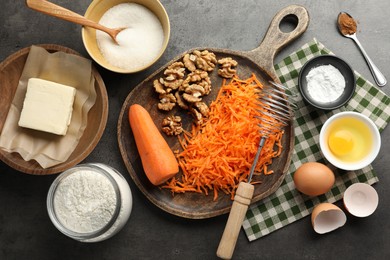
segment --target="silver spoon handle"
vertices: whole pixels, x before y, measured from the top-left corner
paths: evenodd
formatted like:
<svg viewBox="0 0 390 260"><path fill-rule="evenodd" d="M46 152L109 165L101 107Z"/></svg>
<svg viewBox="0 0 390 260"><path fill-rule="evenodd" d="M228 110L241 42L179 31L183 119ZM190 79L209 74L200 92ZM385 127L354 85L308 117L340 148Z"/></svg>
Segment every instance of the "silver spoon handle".
<svg viewBox="0 0 390 260"><path fill-rule="evenodd" d="M375 81L376 81L377 85L381 87L385 85L386 85L387 81L385 77L371 60L356 36L357 35L351 35L351 37L355 42L360 49L370 69Z"/></svg>

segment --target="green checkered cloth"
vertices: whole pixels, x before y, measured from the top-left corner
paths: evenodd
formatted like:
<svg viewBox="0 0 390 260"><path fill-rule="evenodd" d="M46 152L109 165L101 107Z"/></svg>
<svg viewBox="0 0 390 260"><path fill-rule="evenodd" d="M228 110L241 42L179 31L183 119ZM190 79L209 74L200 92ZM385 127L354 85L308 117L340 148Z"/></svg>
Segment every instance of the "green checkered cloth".
<svg viewBox="0 0 390 260"><path fill-rule="evenodd" d="M354 96L345 107L327 112L320 111L305 104L299 94L296 101L299 108L295 112L295 146L289 171L280 187L275 193L251 206L242 225L250 242L285 226L310 214L314 206L319 203L326 202L334 203L342 198L343 193L347 187L356 182L362 182L370 184L376 183L378 179L371 165L356 171L343 171L335 168L324 159L319 149L319 135L321 127L330 116L341 111L356 111L366 115L372 119L381 132L390 120L390 98L380 90L362 77L359 73L355 72L356 78L356 90ZM335 183L331 190L325 194L313 198L298 192L295 188L292 175L301 164L311 161L316 161L326 164L334 171L336 178ZM327 48L315 39L313 39L274 67L282 83L294 93L298 93L298 76L300 69L309 59L322 54L332 54Z"/></svg>

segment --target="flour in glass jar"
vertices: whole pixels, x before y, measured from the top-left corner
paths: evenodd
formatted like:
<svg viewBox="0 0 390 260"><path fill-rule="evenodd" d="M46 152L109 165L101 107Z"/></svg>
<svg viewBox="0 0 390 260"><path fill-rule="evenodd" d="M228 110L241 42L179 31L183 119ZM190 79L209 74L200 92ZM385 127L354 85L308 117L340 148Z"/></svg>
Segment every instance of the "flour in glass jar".
<svg viewBox="0 0 390 260"><path fill-rule="evenodd" d="M87 170L79 171L65 178L58 187L54 197L54 208L59 221L67 228L72 231L82 233L94 232L104 227L110 220L114 213L116 205L116 196L114 188L108 179L104 176L95 172Z"/></svg>
<svg viewBox="0 0 390 260"><path fill-rule="evenodd" d="M96 31L96 37L99 48L103 56L111 65L127 70L135 70L146 66L152 62L159 55L163 45L164 37L163 29L161 23L155 14L142 5L134 3L122 3L111 8L105 12L98 23L110 28L126 28L117 35L118 44L114 43L108 34L100 31Z"/></svg>

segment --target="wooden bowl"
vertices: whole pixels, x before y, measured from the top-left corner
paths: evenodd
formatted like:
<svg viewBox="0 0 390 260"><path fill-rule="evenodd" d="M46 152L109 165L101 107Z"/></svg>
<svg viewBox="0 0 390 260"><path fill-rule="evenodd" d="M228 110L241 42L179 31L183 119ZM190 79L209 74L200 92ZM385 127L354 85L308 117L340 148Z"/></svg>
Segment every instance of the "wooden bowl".
<svg viewBox="0 0 390 260"><path fill-rule="evenodd" d="M41 175L56 174L76 165L88 156L96 146L100 139L104 131L107 122L108 112L108 99L106 89L103 81L100 75L96 69L92 66L92 73L95 79L96 101L88 114L87 126L77 146L73 152L69 157L67 161L52 167L44 169L34 160L26 161L17 153L9 153L0 149L0 159L12 168L25 173L37 175ZM1 133L21 75L31 47L27 47L18 51L7 58L0 64L0 133ZM39 45L50 52L62 51L71 54L80 55L73 50L62 46L49 44Z"/></svg>
<svg viewBox="0 0 390 260"><path fill-rule="evenodd" d="M153 61L146 65L132 70L126 70L112 65L106 61L99 49L96 38L96 30L89 27L82 27L82 39L85 47L90 56L101 66L111 71L119 73L133 73L141 71L149 67L157 61L163 54L168 44L170 36L170 24L168 15L165 9L159 0L94 0L88 8L84 16L93 21L98 22L104 14L106 12L111 8L122 3L136 3L142 5L147 8L155 14L161 22L164 32L164 42L159 54L157 56Z"/></svg>

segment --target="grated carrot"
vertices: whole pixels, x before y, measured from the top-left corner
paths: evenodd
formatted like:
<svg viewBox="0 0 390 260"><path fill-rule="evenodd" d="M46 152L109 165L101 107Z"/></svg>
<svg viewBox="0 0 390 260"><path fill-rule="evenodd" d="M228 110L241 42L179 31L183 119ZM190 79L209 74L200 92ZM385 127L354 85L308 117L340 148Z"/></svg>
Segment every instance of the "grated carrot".
<svg viewBox="0 0 390 260"><path fill-rule="evenodd" d="M179 141L182 147L183 151L177 155L179 165L182 170L182 175L171 179L162 187L170 189L174 193L183 193L188 191L208 194L211 190L216 201L219 191L229 194L233 200L236 188L241 181L247 181L250 169L256 153L261 137L259 124L265 116L259 112L259 95L263 86L254 74L247 79L243 80L235 77L229 82L224 81L215 101L211 103L209 116L207 120L201 127L193 126L191 132L185 132L183 137L179 137ZM281 140L283 135L283 131L279 131L267 137L256 167L256 174L272 174L273 170L268 170L268 166L272 163L272 159L280 155L282 148ZM261 183L258 181L251 184Z"/></svg>

